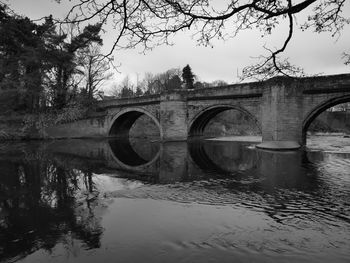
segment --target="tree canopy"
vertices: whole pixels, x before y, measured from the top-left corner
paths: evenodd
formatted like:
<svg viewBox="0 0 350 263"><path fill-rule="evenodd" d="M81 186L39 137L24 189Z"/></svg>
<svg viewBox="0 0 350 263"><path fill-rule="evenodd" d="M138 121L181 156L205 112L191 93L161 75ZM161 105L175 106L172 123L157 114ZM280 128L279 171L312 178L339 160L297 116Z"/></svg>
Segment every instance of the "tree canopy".
<svg viewBox="0 0 350 263"><path fill-rule="evenodd" d="M182 77L187 89L192 89L194 86L194 80L195 76L192 72L192 71L191 67L188 64L183 68L182 73Z"/></svg>
<svg viewBox="0 0 350 263"><path fill-rule="evenodd" d="M21 109L28 112L38 112L49 107L60 110L69 104L77 93L86 94L87 99L92 100L94 94L103 80L107 77L108 63L97 47L103 44L100 36L101 24L87 25L80 30L72 25L58 27L51 16L47 17L42 21L35 22L26 17L17 15L5 5L0 3L0 90L17 92L17 98L16 105L11 105L12 108Z"/></svg>
<svg viewBox="0 0 350 263"><path fill-rule="evenodd" d="M136 46L141 46L147 50L159 45L171 43L170 37L180 31L191 30L196 41L202 45L211 45L211 41L216 38L225 40L237 36L240 32L255 28L261 31L263 36L273 34L275 27L282 23L288 23L288 31L282 44L276 48L266 48L267 54L261 56L257 64L246 67L243 71L243 77L251 77L258 75L265 77L270 77L278 74L293 75L300 73L300 68L291 65L288 60L282 58L281 55L285 50L293 36L294 30L312 30L319 33L324 32L330 32L332 36L340 35L345 25L350 23L349 17L345 17L342 12L346 4L345 0L231 0L221 1L199 0L87 0L77 0L76 4L72 7L65 22L72 23L82 23L93 20L103 24L111 24L116 31L114 44L110 52L117 48L132 48ZM309 15L300 16L302 20L296 21L298 13L305 13Z"/></svg>

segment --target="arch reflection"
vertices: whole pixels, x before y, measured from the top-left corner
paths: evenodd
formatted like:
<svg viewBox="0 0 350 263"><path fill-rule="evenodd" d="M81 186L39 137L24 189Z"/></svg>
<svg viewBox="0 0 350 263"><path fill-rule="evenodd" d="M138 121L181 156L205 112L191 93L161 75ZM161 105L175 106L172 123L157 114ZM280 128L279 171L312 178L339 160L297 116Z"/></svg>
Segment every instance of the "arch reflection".
<svg viewBox="0 0 350 263"><path fill-rule="evenodd" d="M226 175L241 171L245 171L247 170L254 169L256 165L256 155L254 150L248 147L251 143L238 142L234 142L203 140L196 141L189 142L189 149L190 155L192 159L199 168L205 172L209 172L210 173L215 172Z"/></svg>
<svg viewBox="0 0 350 263"><path fill-rule="evenodd" d="M159 143L150 141L151 140L139 139L128 140L124 139L109 139L108 142L111 152L116 161L123 167L132 169L134 168L147 166L155 162L159 157L160 152L160 148Z"/></svg>

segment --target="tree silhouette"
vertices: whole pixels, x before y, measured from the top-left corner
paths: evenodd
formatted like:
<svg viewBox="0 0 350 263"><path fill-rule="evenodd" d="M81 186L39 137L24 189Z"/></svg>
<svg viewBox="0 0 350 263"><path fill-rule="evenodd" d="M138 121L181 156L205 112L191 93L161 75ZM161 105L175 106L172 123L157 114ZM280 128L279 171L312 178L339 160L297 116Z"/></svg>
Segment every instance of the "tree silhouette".
<svg viewBox="0 0 350 263"><path fill-rule="evenodd" d="M65 22L72 23L83 23L92 20L99 20L104 24L111 22L117 31L116 37L111 52L116 48L130 48L141 45L146 50L162 44L169 44L173 34L186 30L191 30L195 39L198 43L206 46L211 45L211 41L216 38L224 40L235 37L241 32L255 28L261 31L261 35L273 35L277 26L285 22L289 25L286 35L280 46L276 48L266 48L267 55L261 56L258 63L243 70L244 75L251 77L258 75L268 77L279 74L287 75L300 73L300 69L292 65L286 60L280 57L289 44L295 30L312 30L318 33L325 32L330 32L332 36L339 36L345 25L350 23L350 17L344 17L342 12L346 7L346 0L302 0L298 1L286 0L248 0L244 1L234 0L224 2L203 0L190 1L186 0L177 1L173 0L122 0L118 1L104 0L100 1L94 0L81 0L70 9ZM300 17L296 16L300 13Z"/></svg>
<svg viewBox="0 0 350 263"><path fill-rule="evenodd" d="M177 75L175 75L171 77L167 84L167 90L173 90L180 89L181 87L182 82L179 76Z"/></svg>
<svg viewBox="0 0 350 263"><path fill-rule="evenodd" d="M103 83L111 78L113 74L109 71L110 69L110 61L104 57L100 50L100 45L91 45L81 51L78 55L79 65L79 69L83 79L85 86L83 89L86 92L88 101L92 102L94 97Z"/></svg>
<svg viewBox="0 0 350 263"><path fill-rule="evenodd" d="M182 73L182 77L187 89L193 89L194 79L195 78L194 74L193 74L190 66L188 65L186 65L183 69Z"/></svg>
<svg viewBox="0 0 350 263"><path fill-rule="evenodd" d="M0 89L5 90L18 90L17 102L7 106L11 108L19 107L32 112L37 110L44 104L42 100L42 95L44 88L44 80L51 66L49 53L51 55L51 41L52 37L55 33L55 28L52 17L47 17L41 25L36 24L28 18L15 15L4 5L0 3Z"/></svg>
<svg viewBox="0 0 350 263"><path fill-rule="evenodd" d="M31 112L43 111L48 105L56 109L64 108L79 88L79 83L77 75L83 75L86 80L87 93L92 96L100 82L101 76L106 70L102 66L102 58L91 58L91 44L102 45L102 40L100 36L101 24L86 25L82 30L73 25L61 26L59 30L52 16L46 17L41 24L35 22L26 17L19 16L13 12L4 4L0 2L0 89L13 90L18 92L17 96L19 108Z"/></svg>

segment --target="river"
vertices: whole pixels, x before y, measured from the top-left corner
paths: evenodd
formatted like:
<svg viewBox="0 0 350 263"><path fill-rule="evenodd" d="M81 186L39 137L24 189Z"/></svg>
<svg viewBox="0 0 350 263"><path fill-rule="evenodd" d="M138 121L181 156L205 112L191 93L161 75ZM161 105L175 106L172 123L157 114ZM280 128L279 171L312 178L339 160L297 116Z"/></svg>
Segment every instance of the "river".
<svg viewBox="0 0 350 263"><path fill-rule="evenodd" d="M171 142L162 144L151 140L134 140L130 143L116 140L67 140L0 144L0 262L191 262L350 262L350 163L349 138L340 138L319 136L310 138L308 148L298 151L276 152L255 149L256 138L237 141L215 140L201 140L190 142Z"/></svg>

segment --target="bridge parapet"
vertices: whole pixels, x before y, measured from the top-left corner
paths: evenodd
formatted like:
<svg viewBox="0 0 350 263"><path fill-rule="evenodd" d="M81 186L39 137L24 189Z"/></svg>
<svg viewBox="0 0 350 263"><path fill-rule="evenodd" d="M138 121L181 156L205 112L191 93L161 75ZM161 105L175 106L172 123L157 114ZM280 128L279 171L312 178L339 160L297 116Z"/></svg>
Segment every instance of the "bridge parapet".
<svg viewBox="0 0 350 263"><path fill-rule="evenodd" d="M238 97L236 98L258 97L262 95L264 84L263 82L250 82L252 83L236 84L231 85L214 87L199 89L192 90L188 90L188 95L187 93L188 100L203 100L208 99L233 98Z"/></svg>
<svg viewBox="0 0 350 263"><path fill-rule="evenodd" d="M126 98L119 98L108 100L103 100L98 102L98 108L103 109L113 108L118 107L132 106L147 105L156 104L160 102L160 95L158 94L156 95L142 96L138 97Z"/></svg>
<svg viewBox="0 0 350 263"><path fill-rule="evenodd" d="M64 125L60 129L56 127L57 133L62 135L62 131L74 135L70 137L99 136L110 136L113 126L118 133L122 131L126 133L140 115L146 114L156 123L160 130L161 139L165 141L178 140L185 140L190 136L192 130L194 135L199 135L213 117L223 111L231 109L238 110L253 117L261 130L264 142L272 142L273 147L278 147L286 142L292 142L295 147L305 144L305 134L308 126L317 115L326 109L340 103L350 102L350 74L343 74L339 75L301 78L278 77L262 82L255 82L192 90L174 90L155 95L132 98L117 99L99 102L98 107L105 113L86 120ZM195 129L191 129L192 125L197 125Z"/></svg>
<svg viewBox="0 0 350 263"><path fill-rule="evenodd" d="M349 92L350 86L350 74L341 74L339 75L314 77L306 78L301 79L300 81L304 87L303 93L306 94L320 94L345 92Z"/></svg>

